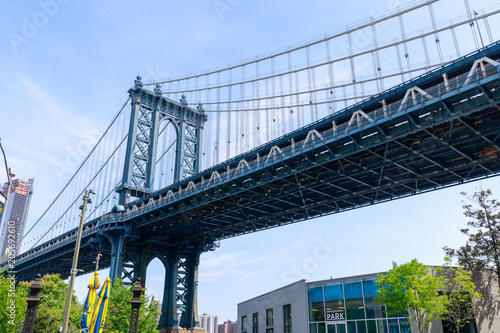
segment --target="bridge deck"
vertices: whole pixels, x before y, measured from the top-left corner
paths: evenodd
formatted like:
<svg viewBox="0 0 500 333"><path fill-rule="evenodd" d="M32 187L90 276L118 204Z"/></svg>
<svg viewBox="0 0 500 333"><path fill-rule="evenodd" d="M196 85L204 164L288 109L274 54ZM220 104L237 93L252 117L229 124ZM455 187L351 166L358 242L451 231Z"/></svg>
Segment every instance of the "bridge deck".
<svg viewBox="0 0 500 333"><path fill-rule="evenodd" d="M103 253L102 268L109 264L110 247L100 234L126 230L130 243L141 244L153 241L162 244L176 244L189 241L199 241L205 243L322 216L497 175L500 170L498 138L500 134L500 66L485 62L484 72L470 71L476 60L484 56L495 60L500 58L500 42L486 48L359 103L301 129L143 198L129 206L127 212L108 214L86 224L81 251L80 268L90 270L98 249ZM16 259L16 268L21 277L30 278L40 271L69 272L76 230L71 231L21 255ZM443 83L443 73L448 74L449 82Z"/></svg>

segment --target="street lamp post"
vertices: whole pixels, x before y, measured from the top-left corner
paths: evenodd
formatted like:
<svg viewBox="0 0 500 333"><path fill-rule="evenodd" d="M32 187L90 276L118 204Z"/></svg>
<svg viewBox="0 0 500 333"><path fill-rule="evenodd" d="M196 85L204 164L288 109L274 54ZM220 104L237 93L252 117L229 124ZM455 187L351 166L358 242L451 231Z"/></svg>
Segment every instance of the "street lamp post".
<svg viewBox="0 0 500 333"><path fill-rule="evenodd" d="M2 152L4 160L7 177L7 191L5 197L5 201L0 220L0 237L3 231L3 230L5 215L5 208L6 208L10 192L12 183L12 179L15 175L15 169L9 168L8 165L5 152L1 143L1 138L0 141L0 149ZM0 254L0 256L2 255L4 254Z"/></svg>
<svg viewBox="0 0 500 333"><path fill-rule="evenodd" d="M82 210L78 232L77 237L75 248L72 267L71 271L70 280L65 306L63 321L62 330L63 333L67 333L68 331L69 317L72 300L73 291L75 278L78 271L77 267L80 247L84 218L87 204L92 202L88 194L95 194L94 190L86 190L83 199L83 205L79 208Z"/></svg>

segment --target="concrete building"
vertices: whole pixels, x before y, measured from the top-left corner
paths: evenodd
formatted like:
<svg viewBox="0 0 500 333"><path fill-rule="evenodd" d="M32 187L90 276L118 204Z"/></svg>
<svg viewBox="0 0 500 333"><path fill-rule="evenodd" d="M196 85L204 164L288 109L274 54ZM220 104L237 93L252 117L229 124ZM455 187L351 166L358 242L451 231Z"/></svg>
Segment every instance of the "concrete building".
<svg viewBox="0 0 500 333"><path fill-rule="evenodd" d="M238 333L251 332L273 333L284 332L289 333L293 332L302 333L308 332L308 322L307 318L308 306L306 290L306 281L302 280L238 304Z"/></svg>
<svg viewBox="0 0 500 333"><path fill-rule="evenodd" d="M0 242L1 255L4 256L9 245L13 241L18 242L24 233L24 229L28 213L33 190L34 179L27 180L13 179L11 189L7 204L6 204L2 213L5 214L4 221L4 225L1 227ZM8 185L5 183L2 188L2 193L6 195Z"/></svg>
<svg viewBox="0 0 500 333"><path fill-rule="evenodd" d="M205 313L203 315L199 315L199 318L200 326L204 329L209 333L217 333L218 325L218 316L210 315L209 315Z"/></svg>
<svg viewBox="0 0 500 333"><path fill-rule="evenodd" d="M404 333L417 332L416 326L410 325L404 315L386 315L386 305L376 303L374 298L378 296L375 282L379 273L371 274L311 282L302 280L248 300L238 304L238 333ZM460 333L491 333L500 331L500 304L492 302L491 298L498 293L498 283L492 288L486 288L486 283L476 283L485 297L476 318L475 323L469 323ZM439 320L435 320L431 325L429 333L451 333L446 324ZM433 275L435 267L429 266L429 270Z"/></svg>
<svg viewBox="0 0 500 333"><path fill-rule="evenodd" d="M230 320L226 321L222 324L218 325L218 333L237 333L237 328L238 324L236 320L236 322Z"/></svg>

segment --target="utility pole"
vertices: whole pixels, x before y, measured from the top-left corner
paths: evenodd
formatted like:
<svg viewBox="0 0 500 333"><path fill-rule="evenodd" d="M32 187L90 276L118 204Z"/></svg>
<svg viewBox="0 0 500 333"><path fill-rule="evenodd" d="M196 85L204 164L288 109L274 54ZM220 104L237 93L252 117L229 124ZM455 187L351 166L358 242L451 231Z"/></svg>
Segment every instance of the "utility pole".
<svg viewBox="0 0 500 333"><path fill-rule="evenodd" d="M73 260L72 268L70 272L70 281L66 301L63 320L62 331L63 333L67 333L68 331L69 317L72 300L73 291L75 278L78 271L77 267L80 247L84 218L87 204L92 202L88 194L95 194L94 190L86 190L83 199L83 205L79 208L82 210L80 222L76 241L75 250Z"/></svg>
<svg viewBox="0 0 500 333"><path fill-rule="evenodd" d="M98 270L99 265L100 257L103 255L99 252L96 258L96 266L95 271L99 271Z"/></svg>

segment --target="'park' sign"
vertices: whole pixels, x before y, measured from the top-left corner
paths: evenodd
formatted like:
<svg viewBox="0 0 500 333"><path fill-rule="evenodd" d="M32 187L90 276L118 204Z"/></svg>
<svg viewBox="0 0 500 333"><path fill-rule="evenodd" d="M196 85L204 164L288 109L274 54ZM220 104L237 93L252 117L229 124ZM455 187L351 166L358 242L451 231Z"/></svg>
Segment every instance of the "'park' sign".
<svg viewBox="0 0 500 333"><path fill-rule="evenodd" d="M345 314L344 310L329 310L326 315L327 321L334 321L341 320L345 320Z"/></svg>

